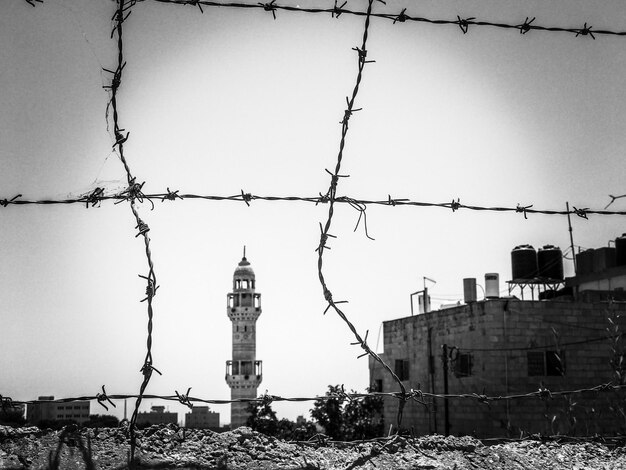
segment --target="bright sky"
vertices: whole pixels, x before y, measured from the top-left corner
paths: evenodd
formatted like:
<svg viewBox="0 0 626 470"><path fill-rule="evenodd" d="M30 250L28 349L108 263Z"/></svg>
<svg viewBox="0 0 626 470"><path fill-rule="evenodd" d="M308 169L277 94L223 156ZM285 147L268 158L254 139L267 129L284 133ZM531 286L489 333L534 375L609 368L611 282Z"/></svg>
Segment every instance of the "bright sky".
<svg viewBox="0 0 626 470"><path fill-rule="evenodd" d="M442 203L458 198L465 204L563 210L566 204L600 210L610 201L608 194L624 195L626 38L620 37L576 37L572 34L471 27L465 36L458 27L372 20L367 56L377 62L366 67L348 137L338 195L361 199L401 198ZM243 192L279 196L314 196L326 192L337 155L345 98L353 89L357 68L354 47L361 44L363 17L277 12L277 21L261 10L186 7L148 1L138 3L124 26L126 69L118 96L121 126L131 132L124 154L146 193L171 191L226 196ZM224 377L225 362L231 356L231 330L225 307L234 272L245 244L264 304L257 326L257 358L264 361L264 377L259 392L292 397L322 395L330 383L361 391L368 385L367 364L345 324L334 314L321 315L326 306L317 277L319 222L326 221L328 206L289 202L227 202L181 200L142 204L140 214L149 226L159 290L154 300L154 364L164 375L154 375L146 393L170 395L176 390L204 398L231 398ZM0 394L19 400L96 394L104 383L109 394L137 393L146 340L145 282L137 276L147 272L143 244L128 205L105 202L95 209L81 205L0 207L0 371ZM114 194L125 187L125 175L104 120L109 76L100 69L116 67L116 42L110 38L115 2L48 0L34 8L21 0L0 3L0 198L63 198L87 193L99 186ZM462 278L475 276L482 285L485 272L499 272L503 291L511 275L510 250L520 244L569 246L566 216L476 212L435 208L368 206L368 240L361 225L353 232L359 213L345 204L336 208L325 264L326 281L336 300L348 300L344 311L374 347L382 321L410 315L409 294L421 288L424 275L438 282L430 288L434 306L462 299ZM624 5L617 1L428 1L390 0L374 10L450 19L458 16L517 24L534 15L540 25L625 30ZM626 230L623 216L590 216L589 220L573 218L575 245L598 248ZM273 405L281 417L307 416L313 403ZM332 6L332 1L299 0L299 6ZM348 8L365 11L366 1L349 0ZM215 406L227 423L229 406ZM169 408L184 414L185 408L169 403ZM624 198L611 207L626 210ZM566 276L573 273L571 262L566 262ZM91 413L105 412L94 404Z"/></svg>

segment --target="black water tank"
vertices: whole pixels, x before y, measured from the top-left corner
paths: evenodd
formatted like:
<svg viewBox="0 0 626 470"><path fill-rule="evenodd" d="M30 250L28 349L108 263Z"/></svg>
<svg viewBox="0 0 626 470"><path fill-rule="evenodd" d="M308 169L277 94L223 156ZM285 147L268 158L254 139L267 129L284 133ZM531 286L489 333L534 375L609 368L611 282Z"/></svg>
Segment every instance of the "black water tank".
<svg viewBox="0 0 626 470"><path fill-rule="evenodd" d="M621 234L623 235L615 239L616 256L616 265L619 266L626 265L626 234Z"/></svg>
<svg viewBox="0 0 626 470"><path fill-rule="evenodd" d="M561 249L552 245L545 245L544 247L539 249L537 253L538 275L539 278L556 280L563 280L563 257Z"/></svg>
<svg viewBox="0 0 626 470"><path fill-rule="evenodd" d="M593 272L602 272L615 266L616 260L616 249L613 247L602 247L594 250L593 265Z"/></svg>
<svg viewBox="0 0 626 470"><path fill-rule="evenodd" d="M535 249L530 245L521 245L514 248L511 253L512 269L512 280L529 280L535 278L537 275L537 254Z"/></svg>
<svg viewBox="0 0 626 470"><path fill-rule="evenodd" d="M593 272L594 260L594 249L589 249L579 253L575 255L576 259L577 275L581 275L588 274Z"/></svg>

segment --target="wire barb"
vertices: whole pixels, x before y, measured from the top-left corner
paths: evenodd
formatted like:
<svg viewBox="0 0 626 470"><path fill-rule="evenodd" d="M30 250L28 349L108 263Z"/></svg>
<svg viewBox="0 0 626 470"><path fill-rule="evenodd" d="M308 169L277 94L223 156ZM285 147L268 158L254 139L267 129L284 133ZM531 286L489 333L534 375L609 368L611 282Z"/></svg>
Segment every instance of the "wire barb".
<svg viewBox="0 0 626 470"><path fill-rule="evenodd" d="M102 387L102 393L98 393L96 396L96 401L108 411L109 409L105 403L106 402L107 402L115 408L116 407L115 403L113 403L107 395L105 390L105 386L103 384Z"/></svg>
<svg viewBox="0 0 626 470"><path fill-rule="evenodd" d="M585 21L583 28L579 29L576 33L576 37L581 36L585 36L589 35L594 41L596 39L592 31L591 32L592 27L591 26L587 26L587 24Z"/></svg>
<svg viewBox="0 0 626 470"><path fill-rule="evenodd" d="M533 205L532 204L527 206L522 206L518 203L516 208L516 212L519 213L523 213L524 217L524 219L527 219L527 210L533 207Z"/></svg>
<svg viewBox="0 0 626 470"><path fill-rule="evenodd" d="M407 22L405 21L409 18L408 17L405 13L406 12L406 8L404 8L398 16L393 20L393 24L396 24L396 22Z"/></svg>
<svg viewBox="0 0 626 470"><path fill-rule="evenodd" d="M449 205L453 212L457 211L461 206L460 203L460 198L457 198L457 200L455 202L453 198L451 202Z"/></svg>
<svg viewBox="0 0 626 470"><path fill-rule="evenodd" d="M457 23L463 34L467 34L470 23L477 18L474 17L466 18L465 19L459 18L461 17L457 15Z"/></svg>
<svg viewBox="0 0 626 470"><path fill-rule="evenodd" d="M33 7L36 7L36 3L40 3L43 4L43 0L25 0L27 3Z"/></svg>
<svg viewBox="0 0 626 470"><path fill-rule="evenodd" d="M526 17L526 19L523 24L519 25L518 27L520 31L520 34L524 34L528 33L531 29L532 27L531 25L536 18L534 16L533 18L529 20L529 17Z"/></svg>
<svg viewBox="0 0 626 470"><path fill-rule="evenodd" d="M22 197L22 194L15 195L12 199L8 200L6 198L2 200L0 200L0 204L2 207L6 207L14 201L19 198Z"/></svg>
<svg viewBox="0 0 626 470"><path fill-rule="evenodd" d="M276 20L276 8L275 1L277 0L272 0L271 2L267 3L258 3L258 5L262 6L264 10L272 13L274 21L275 20Z"/></svg>
<svg viewBox="0 0 626 470"><path fill-rule="evenodd" d="M337 1L338 0L335 0L333 8L331 12L331 16L334 18L339 18L339 16L343 13L343 9L346 5L347 4L347 0L340 6L338 6Z"/></svg>
<svg viewBox="0 0 626 470"><path fill-rule="evenodd" d="M176 396L177 396L180 403L184 405L189 407L191 410L193 407L193 403L190 402L189 396L191 388L192 387L189 387L186 394L181 394L176 390L175 389Z"/></svg>
<svg viewBox="0 0 626 470"><path fill-rule="evenodd" d="M575 215L584 219L588 219L588 214L587 216L588 208L577 209L575 206L573 207Z"/></svg>

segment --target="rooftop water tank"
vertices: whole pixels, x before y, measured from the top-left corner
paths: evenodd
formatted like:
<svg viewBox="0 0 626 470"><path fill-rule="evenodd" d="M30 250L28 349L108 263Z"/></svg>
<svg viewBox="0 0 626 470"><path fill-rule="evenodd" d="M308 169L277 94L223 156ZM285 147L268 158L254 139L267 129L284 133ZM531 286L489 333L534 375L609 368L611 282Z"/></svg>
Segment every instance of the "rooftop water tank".
<svg viewBox="0 0 626 470"><path fill-rule="evenodd" d="M621 266L626 265L626 234L621 234L623 235L615 239L616 256L616 265Z"/></svg>
<svg viewBox="0 0 626 470"><path fill-rule="evenodd" d="M563 257L561 249L552 245L546 245L539 249L537 253L538 277L543 279L558 280L563 280Z"/></svg>
<svg viewBox="0 0 626 470"><path fill-rule="evenodd" d="M582 275L592 273L593 271L594 249L589 249L576 254L576 259L577 275Z"/></svg>
<svg viewBox="0 0 626 470"><path fill-rule="evenodd" d="M474 302L477 300L476 287L476 278L463 278L464 296L464 302L467 303Z"/></svg>
<svg viewBox="0 0 626 470"><path fill-rule="evenodd" d="M499 298L499 273L485 273L485 298Z"/></svg>
<svg viewBox="0 0 626 470"><path fill-rule="evenodd" d="M530 245L521 245L514 248L511 253L512 267L512 278L514 281L521 280L531 280L537 276L537 254L535 249Z"/></svg>
<svg viewBox="0 0 626 470"><path fill-rule="evenodd" d="M602 247L594 250L593 257L593 272L602 272L616 265L616 249L613 247Z"/></svg>

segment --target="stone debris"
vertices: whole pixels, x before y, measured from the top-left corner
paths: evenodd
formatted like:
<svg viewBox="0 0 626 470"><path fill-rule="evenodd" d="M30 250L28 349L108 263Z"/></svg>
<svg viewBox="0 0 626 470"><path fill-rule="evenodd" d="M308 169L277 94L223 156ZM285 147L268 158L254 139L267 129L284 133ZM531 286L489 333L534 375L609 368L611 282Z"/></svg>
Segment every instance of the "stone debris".
<svg viewBox="0 0 626 470"><path fill-rule="evenodd" d="M591 442L570 443L544 442L535 440L489 445L485 445L475 438L432 435L417 438L399 437L373 442L327 445L320 443L290 443L260 434L245 427L221 434L206 430L186 429L171 424L153 426L137 432L136 465L129 467L130 444L124 428L90 429L67 427L59 431L41 430L35 427L23 428L0 427L0 470L68 469L115 470L130 468L152 469L281 470L354 470L358 469L443 470L503 470L538 469L563 470L626 469L626 452L621 446L611 449L601 443Z"/></svg>

